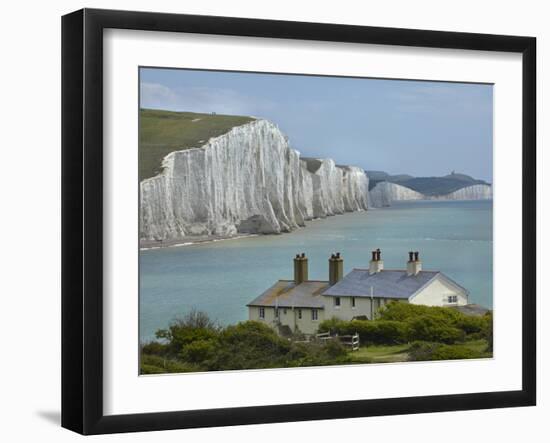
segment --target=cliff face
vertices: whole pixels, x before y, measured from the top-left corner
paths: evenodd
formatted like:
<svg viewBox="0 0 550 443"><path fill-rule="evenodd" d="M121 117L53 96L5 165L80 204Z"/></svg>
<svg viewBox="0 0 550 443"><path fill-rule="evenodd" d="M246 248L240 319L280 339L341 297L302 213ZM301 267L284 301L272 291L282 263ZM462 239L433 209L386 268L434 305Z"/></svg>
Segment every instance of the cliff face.
<svg viewBox="0 0 550 443"><path fill-rule="evenodd" d="M386 182L379 182L370 192L370 199L372 207L383 207L390 206L392 201L409 200L421 200L427 198L422 194L411 189L394 183Z"/></svg>
<svg viewBox="0 0 550 443"><path fill-rule="evenodd" d="M423 200L483 200L492 198L492 185L480 184L465 187L451 193L443 195L431 196L427 196L404 186L388 182L379 182L370 192L370 201L372 207L383 207L390 206L392 201Z"/></svg>
<svg viewBox="0 0 550 443"><path fill-rule="evenodd" d="M200 148L172 152L163 159L163 173L140 182L140 236L141 240L176 239L192 236L231 236L240 233L274 233L287 232L304 225L306 220L351 211L368 209L368 179L361 168L336 166L332 160L316 160L315 171L306 161L301 160L298 152L290 148L284 135L276 126L266 120L257 120L245 125L235 127L222 136L211 139Z"/></svg>
<svg viewBox="0 0 550 443"><path fill-rule="evenodd" d="M492 185L478 184L463 188L448 194L441 196L431 197L435 199L454 200L478 200L493 199L492 189Z"/></svg>

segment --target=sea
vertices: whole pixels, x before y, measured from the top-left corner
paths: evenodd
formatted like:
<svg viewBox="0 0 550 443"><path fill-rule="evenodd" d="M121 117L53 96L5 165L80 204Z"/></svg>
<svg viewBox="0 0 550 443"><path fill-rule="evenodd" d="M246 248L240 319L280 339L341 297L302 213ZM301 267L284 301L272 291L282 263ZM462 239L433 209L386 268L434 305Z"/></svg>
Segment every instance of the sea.
<svg viewBox="0 0 550 443"><path fill-rule="evenodd" d="M221 325L232 324L247 319L248 313L246 305L278 280L293 278L293 257L298 253L305 253L309 259L309 278L313 280L328 280L328 259L332 253L340 252L344 260L344 274L355 268L368 268L372 250L380 248L385 269L405 269L409 251L419 251L424 270L440 270L470 291L470 302L493 308L493 220L491 200L474 201L421 201L393 203L391 207L344 214L307 222L307 226L290 233L278 235L264 235L140 251L140 339L143 344L154 339L156 330L163 328L192 310L204 311Z"/></svg>

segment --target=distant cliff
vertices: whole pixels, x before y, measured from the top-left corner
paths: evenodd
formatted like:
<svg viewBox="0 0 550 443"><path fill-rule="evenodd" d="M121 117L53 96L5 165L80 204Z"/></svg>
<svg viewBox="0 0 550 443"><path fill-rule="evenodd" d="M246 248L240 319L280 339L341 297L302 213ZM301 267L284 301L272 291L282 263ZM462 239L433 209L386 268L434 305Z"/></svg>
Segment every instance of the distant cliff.
<svg viewBox="0 0 550 443"><path fill-rule="evenodd" d="M483 184L479 184L462 188L446 195L440 196L432 196L431 199L458 200L478 200L491 199L493 198L492 187L491 185Z"/></svg>
<svg viewBox="0 0 550 443"><path fill-rule="evenodd" d="M379 182L370 192L370 202L373 207L384 207L391 206L392 201L415 200L422 200L426 198L424 195L404 186L398 184L387 182Z"/></svg>
<svg viewBox="0 0 550 443"><path fill-rule="evenodd" d="M429 200L481 200L492 199L492 186L488 184L479 184L467 186L447 194L437 195L425 195L399 184L387 182L379 182L369 191L371 207L384 207L391 206L392 201Z"/></svg>
<svg viewBox="0 0 550 443"><path fill-rule="evenodd" d="M291 149L285 136L274 124L265 120L256 120L233 128L224 134L210 139L200 147L171 152L162 160L162 173L140 181L140 240L182 239L194 236L219 236L228 237L243 233L259 233L266 234L287 232L304 225L306 220L352 211L366 210L368 206L368 177L361 168L350 166L337 166L332 159L301 159L298 152Z"/></svg>

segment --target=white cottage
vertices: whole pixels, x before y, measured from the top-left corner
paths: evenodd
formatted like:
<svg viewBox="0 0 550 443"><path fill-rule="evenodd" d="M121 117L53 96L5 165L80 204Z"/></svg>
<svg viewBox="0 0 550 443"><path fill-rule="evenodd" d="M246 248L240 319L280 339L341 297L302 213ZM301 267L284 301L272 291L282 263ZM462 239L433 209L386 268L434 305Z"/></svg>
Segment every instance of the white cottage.
<svg viewBox="0 0 550 443"><path fill-rule="evenodd" d="M294 280L280 280L247 305L249 310L249 319L264 322L284 333L299 331L306 334L312 334L316 332L321 321L334 317L346 320L357 318L372 319L379 308L393 300L431 306L462 306L468 303L468 291L450 278L439 271L423 271L418 252L409 252L409 257L404 270L385 270L380 250L372 251L372 258L367 269L357 268L343 276L343 260L339 253L333 254L329 260L329 281L314 281L308 279L308 260L304 253L294 258Z"/></svg>

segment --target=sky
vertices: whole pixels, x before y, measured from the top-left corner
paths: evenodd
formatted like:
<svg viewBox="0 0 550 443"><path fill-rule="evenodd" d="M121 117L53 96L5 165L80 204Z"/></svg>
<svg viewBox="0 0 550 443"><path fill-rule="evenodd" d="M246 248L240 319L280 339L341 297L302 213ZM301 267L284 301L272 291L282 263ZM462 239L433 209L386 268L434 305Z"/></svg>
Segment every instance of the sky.
<svg viewBox="0 0 550 443"><path fill-rule="evenodd" d="M493 85L480 84L332 77L151 68L140 68L140 107L145 108L251 116L268 119L276 124L289 138L291 146L306 157L332 158L339 164L355 165L368 170L379 170L394 174L404 173L416 176L440 176L455 171L492 182L493 108Z"/></svg>

